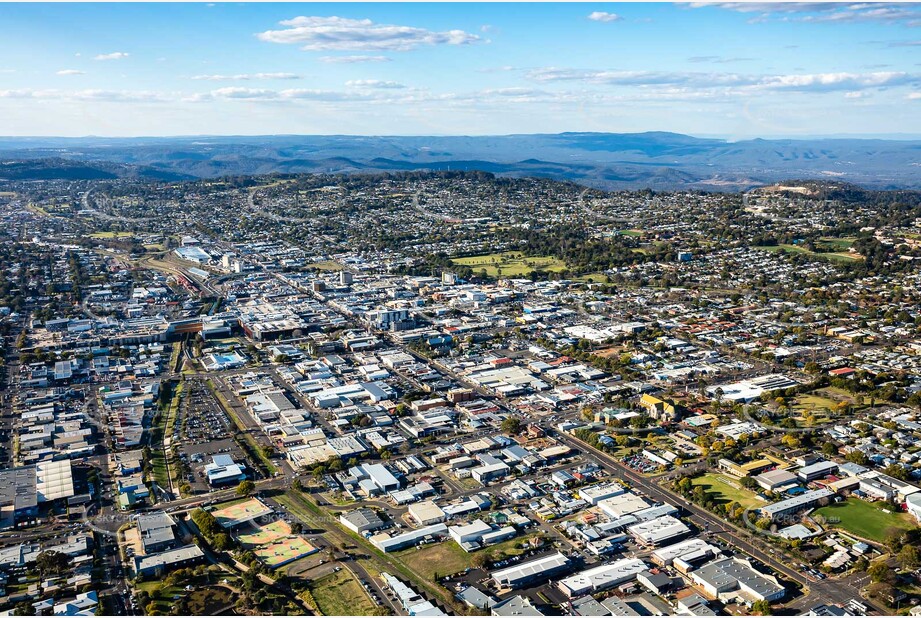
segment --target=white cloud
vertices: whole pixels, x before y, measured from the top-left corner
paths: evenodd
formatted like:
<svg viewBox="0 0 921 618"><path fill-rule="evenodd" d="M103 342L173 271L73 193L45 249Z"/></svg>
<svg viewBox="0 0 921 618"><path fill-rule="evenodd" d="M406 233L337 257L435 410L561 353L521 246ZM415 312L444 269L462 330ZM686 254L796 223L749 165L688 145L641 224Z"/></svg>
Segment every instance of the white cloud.
<svg viewBox="0 0 921 618"><path fill-rule="evenodd" d="M390 62L391 58L384 56L356 55L350 55L348 56L324 56L319 58L320 61L325 63L340 64L371 63Z"/></svg>
<svg viewBox="0 0 921 618"><path fill-rule="evenodd" d="M217 74L213 75L198 75L191 78L192 80L207 81L239 81L262 80L271 80L275 79L282 80L294 80L301 79L301 76L293 73L275 72L277 73L259 73L249 74L221 75Z"/></svg>
<svg viewBox="0 0 921 618"><path fill-rule="evenodd" d="M106 54L100 54L94 57L94 60L101 61L118 60L123 59L129 57L130 54L125 52L114 52Z"/></svg>
<svg viewBox="0 0 921 618"><path fill-rule="evenodd" d="M284 29L261 32L256 35L262 41L284 44L297 44L305 51L409 51L422 46L471 44L481 40L478 36L459 30L437 32L415 27L377 24L368 19L354 19L335 17L301 16L279 22Z"/></svg>
<svg viewBox="0 0 921 618"><path fill-rule="evenodd" d="M760 15L749 21L753 24L771 20L772 16L782 14L779 21L793 21L811 23L859 23L863 22L900 23L910 26L921 26L921 13L916 5L904 3L863 2L855 3L815 2L694 2L689 5L694 8L715 7L743 13L759 13Z"/></svg>
<svg viewBox="0 0 921 618"><path fill-rule="evenodd" d="M588 19L593 21L604 22L608 23L623 20L623 17L617 14L601 11L594 11L588 15Z"/></svg>
<svg viewBox="0 0 921 618"><path fill-rule="evenodd" d="M172 98L162 93L142 91L116 91L93 89L74 91L65 91L53 89L42 90L30 89L15 89L11 90L0 90L0 98L85 101L104 102L128 102L132 103L147 102L161 102L170 100Z"/></svg>
<svg viewBox="0 0 921 618"><path fill-rule="evenodd" d="M859 99L868 96L866 92L860 91L849 91L844 94L845 99Z"/></svg>
<svg viewBox="0 0 921 618"><path fill-rule="evenodd" d="M766 91L796 91L807 92L854 91L861 89L894 87L921 83L921 75L897 72L840 73L773 75L749 75L730 73L626 71L597 71L548 67L531 71L527 75L530 79L540 82L576 81L604 85L646 88L653 87L679 87L710 91L729 88Z"/></svg>
<svg viewBox="0 0 921 618"><path fill-rule="evenodd" d="M399 82L371 79L364 80L351 80L346 82L346 86L362 88L387 89L403 89L407 87Z"/></svg>
<svg viewBox="0 0 921 618"><path fill-rule="evenodd" d="M63 69L65 70L60 70L55 73L60 76L84 75L85 73L84 71L73 69Z"/></svg>
<svg viewBox="0 0 921 618"><path fill-rule="evenodd" d="M921 92L912 92L907 95L906 98L910 100L921 100Z"/></svg>
<svg viewBox="0 0 921 618"><path fill-rule="evenodd" d="M711 56L695 56L688 58L688 61L694 63L705 63L724 64L751 61L755 58L745 57L733 57Z"/></svg>

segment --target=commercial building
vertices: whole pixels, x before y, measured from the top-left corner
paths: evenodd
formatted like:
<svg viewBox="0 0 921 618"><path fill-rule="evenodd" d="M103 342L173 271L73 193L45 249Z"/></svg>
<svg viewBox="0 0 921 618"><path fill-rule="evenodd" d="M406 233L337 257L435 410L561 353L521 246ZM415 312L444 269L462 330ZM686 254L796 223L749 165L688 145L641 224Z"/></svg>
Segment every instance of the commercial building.
<svg viewBox="0 0 921 618"><path fill-rule="evenodd" d="M691 567L718 556L722 552L719 548L700 538L692 538L684 541L659 548L650 555L650 559L657 564L664 566L674 565L677 570L685 572Z"/></svg>
<svg viewBox="0 0 921 618"><path fill-rule="evenodd" d="M372 532L383 527L384 523L374 510L366 508L361 508L356 510L341 514L339 520L342 525L359 534L366 532Z"/></svg>
<svg viewBox="0 0 921 618"><path fill-rule="evenodd" d="M212 455L212 462L205 466L204 471L209 484L213 486L221 485L234 484L238 483L246 479L244 468L239 464L235 463L233 459L229 454Z"/></svg>
<svg viewBox="0 0 921 618"><path fill-rule="evenodd" d="M392 536L383 533L371 537L370 540L379 550L386 552L397 551L404 548L416 545L423 542L430 541L443 537L447 534L447 525L440 523Z"/></svg>
<svg viewBox="0 0 921 618"><path fill-rule="evenodd" d="M12 527L16 522L38 515L38 498L36 486L36 471L34 466L23 467L0 470L0 528Z"/></svg>
<svg viewBox="0 0 921 618"><path fill-rule="evenodd" d="M738 558L725 558L707 564L689 574L691 579L703 588L706 593L725 602L737 600L748 603L756 601L778 601L784 597L785 589L774 577L763 574L755 570L748 561Z"/></svg>
<svg viewBox="0 0 921 618"><path fill-rule="evenodd" d="M444 510L430 500L409 504L408 512L417 523L422 526L428 526L446 521L446 515Z"/></svg>
<svg viewBox="0 0 921 618"><path fill-rule="evenodd" d="M659 546L676 540L692 532L683 522L670 515L666 515L655 519L628 527L627 532L634 537L636 541L646 546Z"/></svg>
<svg viewBox="0 0 921 618"><path fill-rule="evenodd" d="M134 562L135 571L137 575L161 575L165 570L188 566L204 559L204 552L196 545L187 545L179 548L144 556L136 556Z"/></svg>
<svg viewBox="0 0 921 618"><path fill-rule="evenodd" d="M163 512L156 512L149 514L139 515L137 519L138 530L144 553L148 555L163 551L172 547L177 542L174 530L175 522L169 515Z"/></svg>
<svg viewBox="0 0 921 618"><path fill-rule="evenodd" d="M571 561L560 552L546 556L492 573L492 577L497 586L509 588L520 588L526 585L539 582L568 571L571 567Z"/></svg>
<svg viewBox="0 0 921 618"><path fill-rule="evenodd" d="M596 505L602 500L624 494L626 490L619 483L606 483L602 484L578 488L579 497L592 505Z"/></svg>
<svg viewBox="0 0 921 618"><path fill-rule="evenodd" d="M605 590L631 580L648 568L642 560L627 558L615 562L586 570L560 580L556 585L566 596L570 598Z"/></svg>

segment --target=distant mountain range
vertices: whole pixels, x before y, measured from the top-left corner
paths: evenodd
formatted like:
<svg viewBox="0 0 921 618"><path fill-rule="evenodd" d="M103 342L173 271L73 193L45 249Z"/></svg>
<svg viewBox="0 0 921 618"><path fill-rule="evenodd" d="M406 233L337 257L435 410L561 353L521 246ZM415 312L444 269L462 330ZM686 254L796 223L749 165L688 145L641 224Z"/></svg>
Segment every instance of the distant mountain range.
<svg viewBox="0 0 921 618"><path fill-rule="evenodd" d="M574 133L468 137L309 136L201 136L150 138L0 138L0 179L131 177L168 180L275 173L365 173L419 170L480 170L508 176L538 176L573 181L602 189L690 189L735 191L791 178L837 180L877 189L921 188L921 140L845 139L771 140L757 139L733 142L662 132L630 134Z"/></svg>

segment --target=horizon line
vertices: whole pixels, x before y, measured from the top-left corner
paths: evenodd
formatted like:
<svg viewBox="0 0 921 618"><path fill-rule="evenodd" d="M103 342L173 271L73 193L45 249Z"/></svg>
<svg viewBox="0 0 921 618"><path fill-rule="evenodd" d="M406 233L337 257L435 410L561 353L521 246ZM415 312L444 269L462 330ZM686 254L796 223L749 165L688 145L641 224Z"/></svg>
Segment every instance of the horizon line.
<svg viewBox="0 0 921 618"><path fill-rule="evenodd" d="M632 136L656 134L664 134L701 139L719 140L731 143L735 142L761 140L784 140L795 141L818 140L856 140L921 141L921 133L875 133L857 134L853 133L795 134L736 136L721 134L694 134L663 130L647 130L628 132L604 131L570 131L523 133L444 134L432 133L379 134L321 133L237 133L217 134L211 133L197 134L131 135L101 135L93 134L68 136L64 135L0 135L0 140L139 140L147 139L166 140L192 139L273 138L318 138L327 137L360 138L498 138L579 135L613 135Z"/></svg>

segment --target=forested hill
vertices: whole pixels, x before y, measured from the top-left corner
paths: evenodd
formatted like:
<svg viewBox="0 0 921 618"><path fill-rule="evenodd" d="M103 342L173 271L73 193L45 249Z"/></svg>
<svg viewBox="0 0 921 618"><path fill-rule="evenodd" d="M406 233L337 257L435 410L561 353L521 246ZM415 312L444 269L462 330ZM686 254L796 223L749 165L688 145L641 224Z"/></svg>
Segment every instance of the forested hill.
<svg viewBox="0 0 921 618"><path fill-rule="evenodd" d="M538 176L573 181L602 189L692 189L737 191L792 178L835 180L876 189L921 188L921 140L841 139L768 140L760 139L737 141L698 138L674 133L655 132L631 134L575 133L467 137L299 136L209 136L156 138L0 138L0 156L7 160L49 160L32 169L6 169L3 176L40 177L44 174L110 174L169 179L274 173L341 173L425 170L481 170L505 176ZM105 164L126 165L130 168L108 169Z"/></svg>

